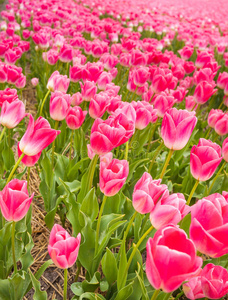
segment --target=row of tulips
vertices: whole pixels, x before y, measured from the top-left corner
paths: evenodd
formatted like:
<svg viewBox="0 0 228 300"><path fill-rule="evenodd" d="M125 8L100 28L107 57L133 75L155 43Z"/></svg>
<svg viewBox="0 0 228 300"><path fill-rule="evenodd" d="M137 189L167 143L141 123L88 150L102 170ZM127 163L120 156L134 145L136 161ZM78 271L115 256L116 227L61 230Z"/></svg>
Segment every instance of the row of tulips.
<svg viewBox="0 0 228 300"><path fill-rule="evenodd" d="M63 300L69 299L67 287L71 287L73 299L148 300L181 298L183 294L189 299L207 298L218 299L227 295L228 278L227 263L228 245L226 237L228 225L227 210L228 205L227 178L228 147L228 131L227 106L228 86L227 25L224 21L228 6L219 0L218 14L214 14L210 4L202 11L202 4L198 1L161 1L162 5L155 2L130 0L127 4L121 0L110 1L91 0L77 1L56 1L9 0L5 11L0 12L3 19L0 25L0 108L0 121L2 129L0 137L0 171L2 176L0 198L1 219L0 224L0 300L22 300L33 286L35 299L47 299L51 297L40 288L39 278L52 263L64 270ZM33 217L32 206L36 196L42 198L45 215L45 222L50 231L48 250L51 260L47 260L34 275L30 270L33 260L31 253L33 247L31 221ZM27 111L23 90L30 81L36 93L36 116ZM40 180L39 188L40 196L30 192L29 181L31 168L35 168ZM77 263L75 282L69 285L67 271ZM80 273L86 274L82 283L78 280ZM56 222L56 214L60 217L61 225Z"/></svg>

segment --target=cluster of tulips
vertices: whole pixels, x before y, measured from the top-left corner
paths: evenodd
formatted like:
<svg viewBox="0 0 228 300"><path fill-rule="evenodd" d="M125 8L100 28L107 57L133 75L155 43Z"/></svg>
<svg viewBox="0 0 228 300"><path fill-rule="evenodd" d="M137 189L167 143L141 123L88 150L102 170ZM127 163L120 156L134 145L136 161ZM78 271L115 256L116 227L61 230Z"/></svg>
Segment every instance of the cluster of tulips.
<svg viewBox="0 0 228 300"><path fill-rule="evenodd" d="M9 0L5 10L1 12L0 35L0 143L0 211L0 300L21 300L33 287L35 299L55 299L40 288L39 278L52 263L64 270L63 300L69 299L67 288L71 287L73 299L142 300L197 298L218 299L228 294L228 180L227 174L228 150L228 26L226 20L228 5L226 1L218 0L216 11L212 0L205 8L205 2L168 0L156 1L116 0L112 1L90 0L78 1L46 0ZM33 217L32 204L36 197L42 198L46 224L50 231L48 250L51 259L46 261L35 274L30 271L33 261L31 253L33 247L31 221ZM32 100L24 98L24 90L29 86L36 91L36 115L30 114L25 104ZM38 196L33 194L29 182L31 168L35 169L40 179ZM75 282L68 282L68 269L77 264ZM83 282L78 280L80 274L85 274Z"/></svg>

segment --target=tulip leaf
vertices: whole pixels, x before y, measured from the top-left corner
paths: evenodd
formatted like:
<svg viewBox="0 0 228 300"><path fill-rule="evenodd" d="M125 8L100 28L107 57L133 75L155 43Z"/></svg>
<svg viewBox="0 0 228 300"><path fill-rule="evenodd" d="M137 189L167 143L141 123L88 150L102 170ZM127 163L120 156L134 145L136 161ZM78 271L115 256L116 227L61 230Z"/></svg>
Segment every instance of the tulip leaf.
<svg viewBox="0 0 228 300"><path fill-rule="evenodd" d="M97 199L95 192L95 188L92 188L87 194L83 200L82 204L81 205L81 211L86 214L90 218L92 222L96 219L97 216L99 211L99 207Z"/></svg>
<svg viewBox="0 0 228 300"><path fill-rule="evenodd" d="M107 197L106 203L105 205L103 214L106 215L106 214L117 213L115 214L121 213L120 209L121 197L118 192L117 194L111 197Z"/></svg>
<svg viewBox="0 0 228 300"><path fill-rule="evenodd" d="M134 172L139 165L143 163L144 163L150 159L148 158L143 158L145 159L137 160L131 164L130 163L129 170L129 174L127 179L126 182L131 180L132 177Z"/></svg>
<svg viewBox="0 0 228 300"><path fill-rule="evenodd" d="M35 277L29 269L29 274L34 288L35 290L35 294L34 292L33 299L36 300L47 300L47 293L45 291L41 291L40 288L40 283Z"/></svg>
<svg viewBox="0 0 228 300"><path fill-rule="evenodd" d="M95 273L90 281L84 280L82 283L82 287L84 291L89 292L93 292L98 288L100 284L101 274L99 272L95 272Z"/></svg>
<svg viewBox="0 0 228 300"><path fill-rule="evenodd" d="M117 278L117 284L118 292L120 289L121 284L122 286L122 282L124 282L124 286L126 281L127 275L123 279L123 275L127 265L127 259L125 247L125 242L122 242L121 246L119 252L120 250L120 259L118 271Z"/></svg>
<svg viewBox="0 0 228 300"><path fill-rule="evenodd" d="M74 234L77 235L82 230L83 224L81 224L80 219L81 218L82 218L84 223L84 216L82 212L80 210L81 205L75 201L75 196L72 194L70 194L66 199L66 203L67 209L68 211L66 215L72 226Z"/></svg>
<svg viewBox="0 0 228 300"><path fill-rule="evenodd" d="M142 264L142 256L139 250L137 249L135 253L131 263L129 267L128 273L135 273L135 270L137 270L138 264L137 266L138 262L141 266ZM127 254L128 260L132 252L135 247L134 243L133 246L134 247L131 247Z"/></svg>
<svg viewBox="0 0 228 300"><path fill-rule="evenodd" d="M73 293L77 296L81 296L84 292L83 288L82 287L82 282L75 282L71 285L71 289Z"/></svg>
<svg viewBox="0 0 228 300"><path fill-rule="evenodd" d="M183 229L187 234L189 238L189 230L191 222L191 214L187 214L182 220L181 222L180 220L180 228Z"/></svg>
<svg viewBox="0 0 228 300"><path fill-rule="evenodd" d="M103 257L101 262L102 268L102 270L104 274L106 279L110 285L115 281L117 280L117 272L118 272L116 260L114 254L108 249L110 248L106 248L106 252Z"/></svg>
<svg viewBox="0 0 228 300"><path fill-rule="evenodd" d="M8 148L4 148L2 152L2 156L6 170L10 170L15 164L14 154L12 150L13 149L6 147Z"/></svg>
<svg viewBox="0 0 228 300"><path fill-rule="evenodd" d="M46 214L45 219L46 226L50 229L52 228L54 224L54 220L55 218L56 212L60 203L62 202L65 197L66 199L66 196L62 196L58 197L58 198L56 202L56 206L50 211Z"/></svg>
<svg viewBox="0 0 228 300"><path fill-rule="evenodd" d="M85 161L90 160L90 158L88 157L86 157L82 159L76 163L73 167L69 169L67 176L69 180L72 179L74 179L76 175L78 170L81 169L82 166Z"/></svg>
<svg viewBox="0 0 228 300"><path fill-rule="evenodd" d="M101 295L87 292L83 294L82 294L79 299L80 300L86 299L91 300L105 300L105 298Z"/></svg>
<svg viewBox="0 0 228 300"><path fill-rule="evenodd" d="M144 284L143 273L142 269L139 263L138 264L138 271L136 271L136 275L139 282L142 294L142 300L149 300L148 294L147 293L146 288Z"/></svg>
<svg viewBox="0 0 228 300"><path fill-rule="evenodd" d="M128 285L124 287L119 291L118 292L117 297L116 295L115 300L119 300L128 299L131 295L133 291L133 287L132 286L134 282L132 280L132 282L128 284Z"/></svg>
<svg viewBox="0 0 228 300"><path fill-rule="evenodd" d="M136 216L134 223L134 241L137 242L139 240L140 236L140 230L142 222L143 217L144 216L138 213Z"/></svg>

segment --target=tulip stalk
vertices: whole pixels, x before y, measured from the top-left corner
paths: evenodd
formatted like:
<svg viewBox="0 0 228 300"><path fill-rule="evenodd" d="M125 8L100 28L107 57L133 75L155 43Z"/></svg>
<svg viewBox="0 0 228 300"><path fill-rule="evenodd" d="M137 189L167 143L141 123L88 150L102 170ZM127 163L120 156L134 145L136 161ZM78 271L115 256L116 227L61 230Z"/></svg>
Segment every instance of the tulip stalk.
<svg viewBox="0 0 228 300"><path fill-rule="evenodd" d="M18 273L17 272L17 265L15 253L15 224L16 224L13 220L12 225L12 233L11 237L12 249L13 260L14 266L14 274Z"/></svg>
<svg viewBox="0 0 228 300"><path fill-rule="evenodd" d="M17 168L25 155L26 154L22 153L18 160L14 166L14 167L11 172L7 180L6 184L8 184L12 178Z"/></svg>
<svg viewBox="0 0 228 300"><path fill-rule="evenodd" d="M199 180L197 180L194 185L192 189L188 199L186 205L189 205L193 195L199 183Z"/></svg>
<svg viewBox="0 0 228 300"><path fill-rule="evenodd" d="M55 144L55 138L52 144L52 170L54 167L54 158ZM59 122L60 121L55 121L55 125L54 129L57 130Z"/></svg>
<svg viewBox="0 0 228 300"><path fill-rule="evenodd" d="M128 158L129 145L129 141L127 141L126 144L125 152L124 159L127 160Z"/></svg>
<svg viewBox="0 0 228 300"><path fill-rule="evenodd" d="M165 174L167 168L169 164L171 158L174 151L173 149L170 149L164 165L161 173L159 178L163 179L163 177Z"/></svg>
<svg viewBox="0 0 228 300"><path fill-rule="evenodd" d="M124 271L123 275L123 279L120 286L119 290L120 290L124 287L126 280L125 278L126 276L132 261L137 250L141 244L147 236L154 228L152 225L143 235L139 240L137 244L134 246L133 247L132 253L131 254L127 263L127 265Z"/></svg>
<svg viewBox="0 0 228 300"><path fill-rule="evenodd" d="M71 162L72 152L73 144L73 140L74 132L72 129L71 134L70 144L69 159L70 163Z"/></svg>
<svg viewBox="0 0 228 300"><path fill-rule="evenodd" d="M156 299L160 292L159 288L158 290L155 290L151 298L151 300L156 300Z"/></svg>
<svg viewBox="0 0 228 300"><path fill-rule="evenodd" d="M67 269L64 269L64 289L63 300L67 300Z"/></svg>
<svg viewBox="0 0 228 300"><path fill-rule="evenodd" d="M213 186L214 186L214 184L216 181L221 172L225 166L227 162L225 161L222 165L221 167L214 178L208 190L208 195L209 195L211 191Z"/></svg>
<svg viewBox="0 0 228 300"><path fill-rule="evenodd" d="M106 201L108 197L105 194L102 201L102 204L100 209L97 223L96 232L95 248L95 256L96 256L98 249L99 235L100 227L101 219L105 205Z"/></svg>
<svg viewBox="0 0 228 300"><path fill-rule="evenodd" d="M96 154L93 158L89 166L89 186L88 184L89 190L90 190L92 186L94 174L97 162L99 156Z"/></svg>
<svg viewBox="0 0 228 300"><path fill-rule="evenodd" d="M4 126L0 136L0 143L2 139L6 130L6 127Z"/></svg>
<svg viewBox="0 0 228 300"><path fill-rule="evenodd" d="M164 145L164 144L163 140L157 149L154 155L152 161L151 159L150 165L148 171L148 173L150 173L152 169L152 167L158 155L162 149Z"/></svg>
<svg viewBox="0 0 228 300"><path fill-rule="evenodd" d="M47 98L50 92L50 90L48 90L41 104L40 113L39 112L38 117L42 115L43 108Z"/></svg>
<svg viewBox="0 0 228 300"><path fill-rule="evenodd" d="M153 129L152 127L151 133L149 139L148 146L147 147L147 151L151 150L150 149L150 143L152 140L156 129L158 124L159 119L159 117L153 125Z"/></svg>

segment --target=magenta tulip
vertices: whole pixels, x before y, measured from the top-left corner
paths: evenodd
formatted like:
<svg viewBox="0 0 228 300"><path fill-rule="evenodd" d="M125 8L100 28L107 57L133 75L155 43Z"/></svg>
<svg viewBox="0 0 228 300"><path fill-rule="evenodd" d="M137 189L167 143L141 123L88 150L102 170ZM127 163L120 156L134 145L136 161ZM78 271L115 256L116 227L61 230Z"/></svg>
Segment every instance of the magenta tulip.
<svg viewBox="0 0 228 300"><path fill-rule="evenodd" d="M183 289L184 293L187 298L192 300L202 298L206 297L205 296L202 290L201 279L201 271L199 275L200 276L197 276L190 278L188 282L183 284Z"/></svg>
<svg viewBox="0 0 228 300"><path fill-rule="evenodd" d="M12 221L16 222L19 221L24 218L24 217L28 211L32 201L34 194L34 192L29 198L29 195L27 189L27 181L20 180L16 179L14 179L8 183L0 193L0 206L3 217L8 221Z"/></svg>
<svg viewBox="0 0 228 300"><path fill-rule="evenodd" d="M40 117L34 122L32 115L30 115L29 122L27 129L25 133L19 143L19 147L22 153L23 153L29 156L33 156L39 153L40 152L50 144L54 141L58 134L60 134L60 131L58 130L51 129L50 125L48 121L42 117Z"/></svg>
<svg viewBox="0 0 228 300"><path fill-rule="evenodd" d="M155 180L153 180L150 174L146 172L145 172L135 185L133 193L133 206L136 211L142 214L149 213L151 212L157 202L162 199L168 196L169 194L167 186L164 184L159 184L161 183L161 179Z"/></svg>
<svg viewBox="0 0 228 300"><path fill-rule="evenodd" d="M228 271L224 268L222 266L216 265L209 263L204 268L201 275L201 279L202 289L205 296L206 297L210 299L218 299L224 297L228 292Z"/></svg>
<svg viewBox="0 0 228 300"><path fill-rule="evenodd" d="M227 238L228 230L228 202L222 195L218 194L213 194L209 196L200 200L195 204L191 208L191 215L190 236L196 246L197 250L203 253L212 257L219 257L223 255L228 253L228 242Z"/></svg>
<svg viewBox="0 0 228 300"><path fill-rule="evenodd" d="M174 226L167 226L157 231L153 238L149 238L146 248L147 252L146 267L146 274L149 281L155 289L162 289L164 292L169 293L179 288L183 281L185 281L198 274L202 265L202 258L197 256L195 247L192 241L187 236L184 230Z"/></svg>
<svg viewBox="0 0 228 300"><path fill-rule="evenodd" d="M227 138L223 141L222 148L222 156L225 161L228 162L228 138Z"/></svg>
<svg viewBox="0 0 228 300"><path fill-rule="evenodd" d="M73 130L80 128L85 119L87 112L88 111L82 111L82 109L78 106L74 106L72 109L72 107L70 108L66 117L66 122L69 128Z"/></svg>
<svg viewBox="0 0 228 300"><path fill-rule="evenodd" d="M200 181L206 181L212 177L216 169L220 163L222 159L221 154L221 149L219 145L208 140L201 138L197 146L195 145L192 147L190 155L190 168L192 176L196 179Z"/></svg>
<svg viewBox="0 0 228 300"><path fill-rule="evenodd" d="M48 88L51 92L55 92L58 91L66 93L69 86L70 81L67 77L66 75L62 75L58 72L60 71L54 71L50 77L47 84L47 90Z"/></svg>
<svg viewBox="0 0 228 300"><path fill-rule="evenodd" d="M195 116L195 112L189 112L186 110L178 110L175 108L170 108L165 114L162 122L161 131L161 135L163 140L166 147L173 150L179 150L184 148L188 142L194 128L197 122L197 118Z"/></svg>
<svg viewBox="0 0 228 300"><path fill-rule="evenodd" d="M8 128L15 128L25 116L29 115L25 113L25 106L23 102L19 100L16 100L11 103L6 102L8 101L3 102L3 103L0 116L0 124Z"/></svg>
<svg viewBox="0 0 228 300"><path fill-rule="evenodd" d="M50 103L50 115L53 120L60 121L64 120L66 117L71 104L71 98L69 94L67 94L58 91L51 94Z"/></svg>
<svg viewBox="0 0 228 300"><path fill-rule="evenodd" d="M123 186L126 181L129 171L129 165L127 160L124 160L112 159L112 153L109 153L104 156L102 156L100 163L100 189L107 197L113 196L119 192L119 191Z"/></svg>
<svg viewBox="0 0 228 300"><path fill-rule="evenodd" d="M65 269L72 267L75 262L76 262L79 250L81 238L80 232L77 236L77 238L71 237L67 231L59 225L55 224L52 229L50 235L48 249L49 254L54 263L58 268Z"/></svg>

